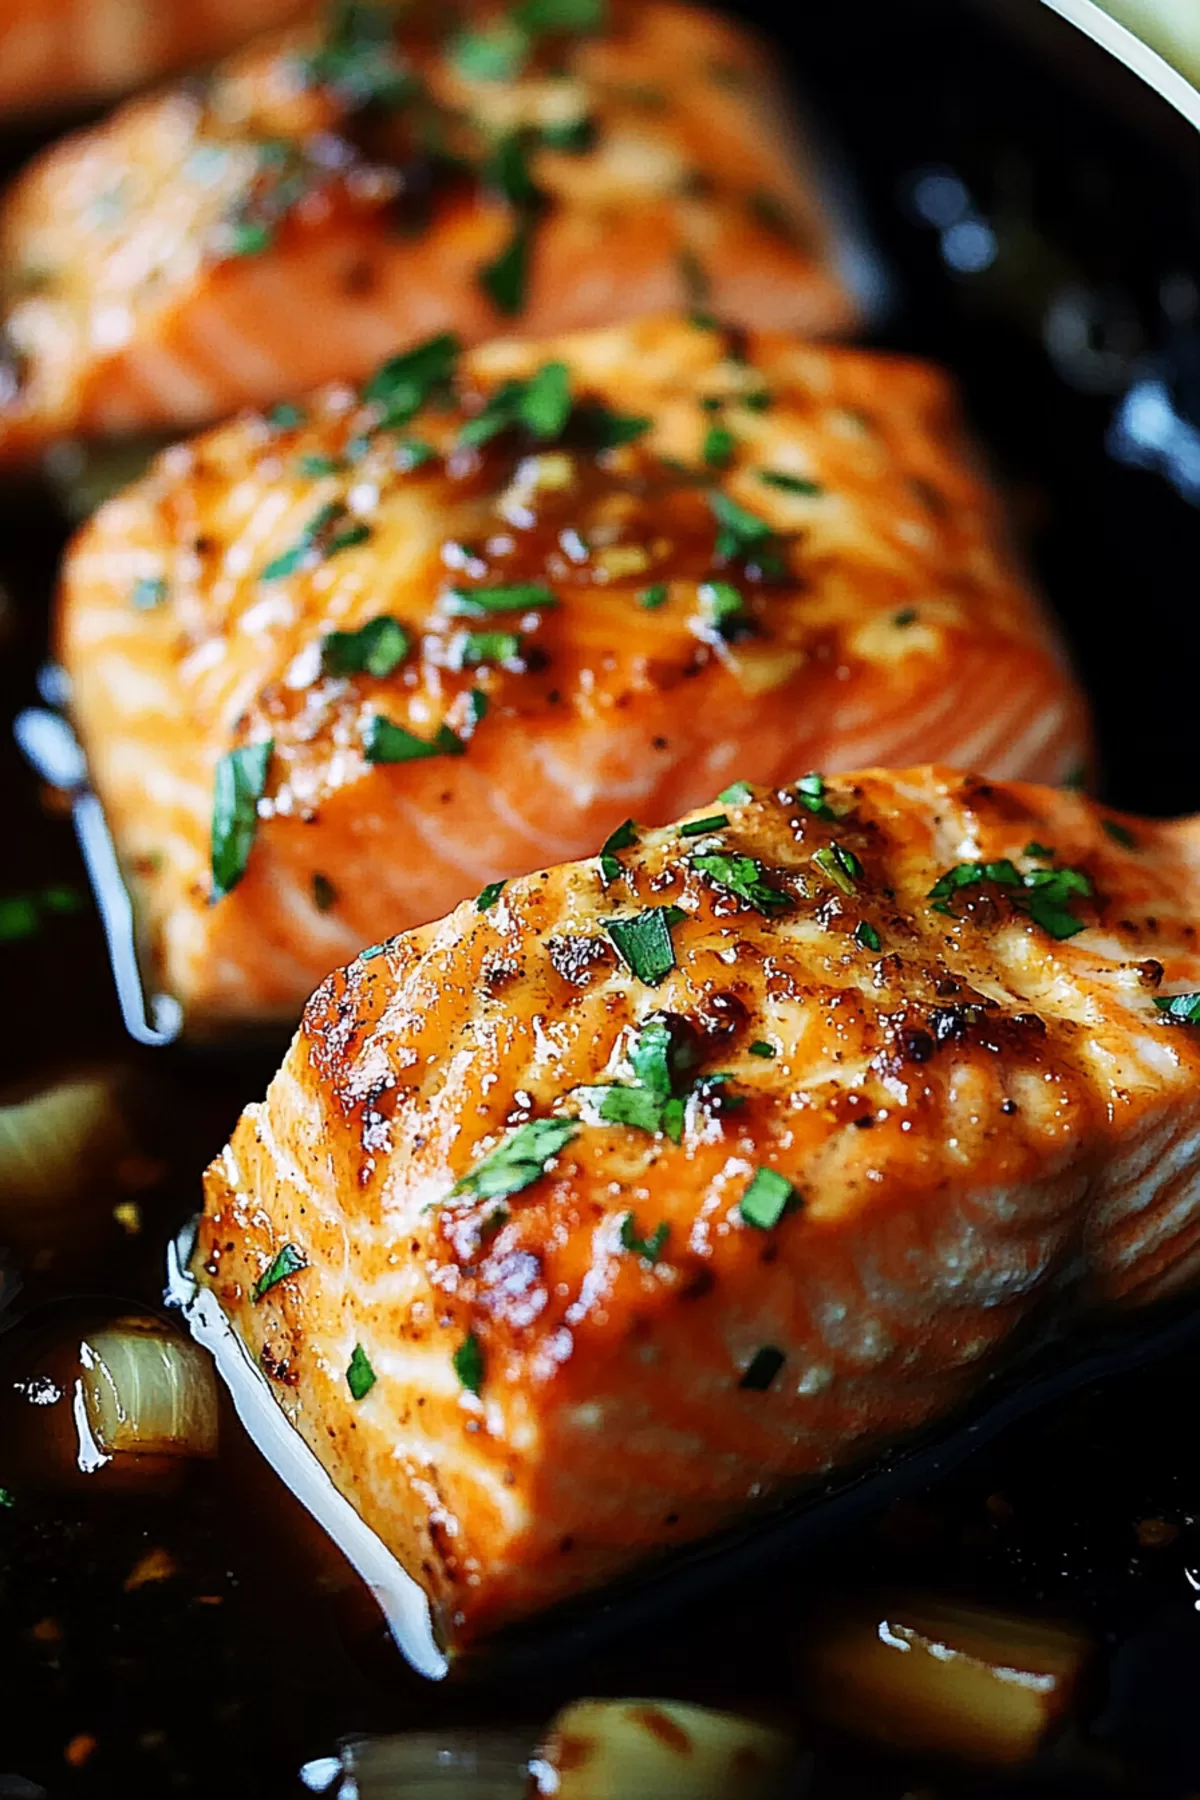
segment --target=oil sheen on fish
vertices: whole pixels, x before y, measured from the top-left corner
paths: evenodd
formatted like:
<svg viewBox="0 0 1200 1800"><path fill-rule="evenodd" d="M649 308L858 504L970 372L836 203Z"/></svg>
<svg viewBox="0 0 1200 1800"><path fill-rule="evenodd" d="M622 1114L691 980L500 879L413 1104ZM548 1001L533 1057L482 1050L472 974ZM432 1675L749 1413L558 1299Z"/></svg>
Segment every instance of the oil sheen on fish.
<svg viewBox="0 0 1200 1800"><path fill-rule="evenodd" d="M273 28L312 10L310 0L5 0L0 10L0 113L21 113L63 108L125 92L167 73L224 55L260 31Z"/></svg>
<svg viewBox="0 0 1200 1800"><path fill-rule="evenodd" d="M329 27L300 26L229 59L201 89L190 83L129 104L106 123L53 147L17 184L0 214L8 391L0 415L0 457L27 455L55 433L107 434L194 425L334 379L361 379L385 354L443 328L479 341L516 319L525 332L564 331L692 304L751 325L825 332L849 326L856 310L831 259L830 232L776 99L769 58L740 28L702 11L657 0L559 6L535 0L510 12L431 5L403 10L365 3L339 9ZM595 29L566 33L556 21L570 17Z"/></svg>
<svg viewBox="0 0 1200 1800"><path fill-rule="evenodd" d="M495 899L373 949L321 985L264 1103L250 1106L208 1177L197 1264L271 1382L278 1401L346 1496L431 1595L447 1641L456 1646L605 1581L950 1413L1018 1339L1071 1318L1142 1307L1194 1282L1200 1264L1200 883L1198 829L1109 816L1077 794L927 769L814 779L719 802L678 825L637 833L609 865L595 857L509 882Z"/></svg>
<svg viewBox="0 0 1200 1800"><path fill-rule="evenodd" d="M242 420L163 454L149 475L95 515L66 557L58 635L90 764L138 899L156 975L183 1001L194 1031L262 1018L294 1021L317 980L365 944L436 916L493 880L585 853L628 818L655 823L709 798L735 776L782 781L815 768L938 757L999 774L1062 780L1086 754L1084 708L1033 597L1008 558L995 501L964 451L946 378L912 361L666 319L539 343L501 342L458 356L444 339L387 366L364 390L326 389L302 409Z"/></svg>

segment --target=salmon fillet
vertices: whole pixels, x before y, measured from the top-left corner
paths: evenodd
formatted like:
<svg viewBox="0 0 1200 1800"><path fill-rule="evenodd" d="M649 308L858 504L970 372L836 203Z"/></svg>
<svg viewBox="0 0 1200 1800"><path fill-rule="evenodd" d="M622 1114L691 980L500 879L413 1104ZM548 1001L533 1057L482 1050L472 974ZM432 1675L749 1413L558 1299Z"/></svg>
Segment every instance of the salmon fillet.
<svg viewBox="0 0 1200 1800"><path fill-rule="evenodd" d="M525 14L558 18L559 0L529 0L511 14L430 6L406 11L402 37L378 35L389 10L358 4L326 31L304 25L231 58L201 90L191 83L139 101L48 152L17 184L0 215L8 394L0 416L0 457L28 454L56 432L107 434L200 424L247 404L264 405L328 379L359 379L395 348L445 328L479 341L515 319L531 334L605 324L675 306L700 305L744 324L825 332L849 327L856 310L831 260L830 234L776 98L767 55L736 26L689 6L617 0L605 28L601 0L566 7L598 29L575 35L513 23Z"/></svg>
<svg viewBox="0 0 1200 1800"><path fill-rule="evenodd" d="M68 106L125 92L170 71L222 56L262 30L273 28L312 10L311 0L4 0L0 8L0 113L20 113Z"/></svg>
<svg viewBox="0 0 1200 1800"><path fill-rule="evenodd" d="M426 1589L451 1647L584 1591L949 1413L1020 1340L1093 1313L1142 1307L1189 1286L1200 1271L1200 1035L1197 826L1115 819L1075 794L925 768L834 777L721 802L683 824L639 833L607 874L596 857L510 882L487 907L466 900L446 919L366 952L320 986L264 1103L249 1106L209 1175L195 1266L270 1379L278 1403L363 1518Z"/></svg>
<svg viewBox="0 0 1200 1800"><path fill-rule="evenodd" d="M1033 597L1007 557L994 500L964 451L946 378L919 363L771 335L743 336L668 318L540 343L498 342L458 357L444 340L388 367L360 394L333 387L281 422L249 417L163 454L148 476L94 515L65 558L59 648L74 687L74 715L143 915L150 957L197 1032L255 1018L294 1021L316 981L366 943L436 916L490 881L585 853L628 817L658 822L708 798L734 776L781 781L815 768L940 757L1003 774L1063 779L1087 750L1084 708Z"/></svg>

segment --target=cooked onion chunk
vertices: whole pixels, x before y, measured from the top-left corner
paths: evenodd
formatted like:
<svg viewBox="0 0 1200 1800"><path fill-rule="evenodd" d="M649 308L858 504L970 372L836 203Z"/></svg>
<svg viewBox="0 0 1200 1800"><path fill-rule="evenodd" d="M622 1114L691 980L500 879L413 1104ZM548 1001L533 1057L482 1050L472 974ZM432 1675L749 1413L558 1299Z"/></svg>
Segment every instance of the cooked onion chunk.
<svg viewBox="0 0 1200 1800"><path fill-rule="evenodd" d="M199 1347L174 1335L154 1320L124 1319L91 1334L81 1345L80 1358L84 1370L82 1389L88 1424L99 1448L106 1453L127 1452L193 1458L213 1457L217 1449L218 1421L216 1384L209 1359Z"/></svg>

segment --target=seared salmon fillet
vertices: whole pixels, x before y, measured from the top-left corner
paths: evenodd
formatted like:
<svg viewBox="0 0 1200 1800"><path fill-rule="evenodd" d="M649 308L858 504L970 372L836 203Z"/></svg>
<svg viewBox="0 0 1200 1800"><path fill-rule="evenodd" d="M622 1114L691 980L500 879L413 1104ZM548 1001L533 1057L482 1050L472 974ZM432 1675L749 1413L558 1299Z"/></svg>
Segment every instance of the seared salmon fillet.
<svg viewBox="0 0 1200 1800"><path fill-rule="evenodd" d="M1007 556L995 502L960 443L951 391L942 374L910 361L663 319L539 343L500 342L460 355L446 338L387 364L363 389L327 388L302 409L241 420L163 454L147 477L99 510L65 559L58 638L90 767L136 891L155 968L199 1031L249 1019L295 1019L316 981L366 943L436 916L491 881L586 852L628 817L658 822L710 797L734 776L783 781L808 769L937 756L1004 773L1063 779L1087 751L1083 706L1033 597Z"/></svg>
<svg viewBox="0 0 1200 1800"><path fill-rule="evenodd" d="M1018 1342L1071 1317L1142 1307L1191 1284L1200 1270L1200 843L1195 826L1115 819L1076 794L925 768L808 779L781 790L739 790L680 824L637 833L609 865L595 857L507 883L497 897L368 951L319 987L264 1102L249 1107L209 1173L195 1264L334 1483L428 1593L452 1647L584 1590L948 1414Z"/></svg>
<svg viewBox="0 0 1200 1800"><path fill-rule="evenodd" d="M328 379L360 379L386 354L443 328L480 341L515 319L531 334L600 325L676 306L696 305L749 325L836 332L854 322L854 306L831 260L830 232L776 102L767 55L735 25L684 5L617 0L608 22L599 1L564 7L533 0L509 12L429 6L397 14L373 4L343 8L330 26L301 26L228 60L201 90L189 84L128 105L107 123L52 148L17 184L0 214L8 393L0 418L0 457L25 455L56 433L102 434L199 424L248 404L264 405ZM568 34L552 22L562 15L595 25Z"/></svg>
<svg viewBox="0 0 1200 1800"><path fill-rule="evenodd" d="M224 55L260 31L281 25L313 9L310 0L2 0L0 7L0 113L20 113L61 108L125 92L177 68L183 68Z"/></svg>

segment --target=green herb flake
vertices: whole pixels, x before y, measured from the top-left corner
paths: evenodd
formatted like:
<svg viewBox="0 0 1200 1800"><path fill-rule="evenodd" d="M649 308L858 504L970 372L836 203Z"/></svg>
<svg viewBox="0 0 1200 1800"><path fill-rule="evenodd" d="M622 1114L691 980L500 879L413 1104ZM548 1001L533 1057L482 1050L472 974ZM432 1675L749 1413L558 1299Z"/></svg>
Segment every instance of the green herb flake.
<svg viewBox="0 0 1200 1800"><path fill-rule="evenodd" d="M307 411L292 403L284 402L275 405L265 415L267 423L279 431L299 428L307 422Z"/></svg>
<svg viewBox="0 0 1200 1800"><path fill-rule="evenodd" d="M627 819L616 827L602 845L599 858L602 879L605 886L609 885L623 873L623 868L615 852L630 847L637 843L637 827L632 819Z"/></svg>
<svg viewBox="0 0 1200 1800"><path fill-rule="evenodd" d="M239 258L264 254L274 243L274 227L268 223L243 219L230 222L229 250L232 257Z"/></svg>
<svg viewBox="0 0 1200 1800"><path fill-rule="evenodd" d="M394 464L397 470L402 473L412 472L436 459L438 453L431 444L422 440L402 439L396 443L394 451Z"/></svg>
<svg viewBox="0 0 1200 1800"><path fill-rule="evenodd" d="M631 1210L622 1217L620 1228L620 1241L623 1248L637 1255L648 1263L653 1264L659 1260L669 1235L670 1226L662 1221L648 1238L639 1235L636 1228L635 1215Z"/></svg>
<svg viewBox="0 0 1200 1800"><path fill-rule="evenodd" d="M738 1385L742 1390L762 1392L770 1388L786 1361L786 1353L774 1346L761 1346L754 1354L742 1375Z"/></svg>
<svg viewBox="0 0 1200 1800"><path fill-rule="evenodd" d="M632 916L601 921L602 926L623 961L634 976L648 986L657 986L675 966L675 954L671 931L687 916L679 907L669 906L650 908Z"/></svg>
<svg viewBox="0 0 1200 1800"><path fill-rule="evenodd" d="M347 1385L353 1399L357 1402L362 1400L375 1384L377 1377L361 1344L356 1344L346 1372Z"/></svg>
<svg viewBox="0 0 1200 1800"><path fill-rule="evenodd" d="M702 583L698 589L698 597L706 619L719 636L728 639L742 634L751 624L744 597L738 588L727 581L715 580Z"/></svg>
<svg viewBox="0 0 1200 1800"><path fill-rule="evenodd" d="M551 609L559 604L555 595L541 583L517 583L475 588L451 587L443 598L440 609L450 617L479 617L502 612L520 612Z"/></svg>
<svg viewBox="0 0 1200 1800"><path fill-rule="evenodd" d="M751 784L741 779L732 783L717 796L718 800L726 804L743 804L751 802L754 796Z"/></svg>
<svg viewBox="0 0 1200 1800"><path fill-rule="evenodd" d="M439 727L432 740L424 739L381 715L373 714L367 724L363 738L364 759L373 764L396 764L448 755L464 755L466 747L462 739L446 724Z"/></svg>
<svg viewBox="0 0 1200 1800"><path fill-rule="evenodd" d="M141 577L134 582L130 594L131 603L137 610L154 610L166 600L168 593L168 583L164 577Z"/></svg>
<svg viewBox="0 0 1200 1800"><path fill-rule="evenodd" d="M258 826L258 803L264 792L268 770L274 747L273 739L237 748L220 758L215 771L211 842L212 900L218 901L233 890L244 875Z"/></svg>
<svg viewBox="0 0 1200 1800"><path fill-rule="evenodd" d="M784 492L811 497L820 496L824 491L821 485L807 478L798 476L783 471L769 470L758 471L758 479L764 484Z"/></svg>
<svg viewBox="0 0 1200 1800"><path fill-rule="evenodd" d="M332 8L325 39L318 49L297 61L306 84L328 84L352 110L395 108L414 98L421 91L418 80L403 64L394 41L396 8L386 0L342 0Z"/></svg>
<svg viewBox="0 0 1200 1800"><path fill-rule="evenodd" d="M858 923L853 934L855 942L862 948L876 953L881 950L882 944L879 932L874 925L864 920Z"/></svg>
<svg viewBox="0 0 1200 1800"><path fill-rule="evenodd" d="M714 546L717 556L728 561L752 562L765 573L780 574L784 566L775 545L775 533L768 523L741 506L729 496L717 489L711 489L708 494L709 505L719 525Z"/></svg>
<svg viewBox="0 0 1200 1800"><path fill-rule="evenodd" d="M336 888L330 879L322 872L314 872L311 883L314 904L319 912L327 913L335 906L338 897Z"/></svg>
<svg viewBox="0 0 1200 1800"><path fill-rule="evenodd" d="M509 16L486 30L464 31L450 44L449 57L459 73L469 80L484 81L509 81L520 73L528 58L532 47L530 33Z"/></svg>
<svg viewBox="0 0 1200 1800"><path fill-rule="evenodd" d="M764 1059L773 1059L777 1054L776 1047L764 1040L756 1040L749 1045L749 1054Z"/></svg>
<svg viewBox="0 0 1200 1800"><path fill-rule="evenodd" d="M918 617L917 608L903 608L892 616L892 624L899 628L904 628L915 622Z"/></svg>
<svg viewBox="0 0 1200 1800"><path fill-rule="evenodd" d="M1164 1022L1172 1024L1200 1025L1200 992L1194 991L1172 996L1155 996L1153 1004L1164 1016Z"/></svg>
<svg viewBox="0 0 1200 1800"><path fill-rule="evenodd" d="M559 360L543 364L525 386L518 410L519 419L539 438L551 440L559 436L567 423L572 407L568 366Z"/></svg>
<svg viewBox="0 0 1200 1800"><path fill-rule="evenodd" d="M665 604L668 598L668 583L659 581L644 588L637 594L638 605L647 610L657 610Z"/></svg>
<svg viewBox="0 0 1200 1800"><path fill-rule="evenodd" d="M604 29L608 18L607 0L521 0L511 14L520 26L533 34L590 34Z"/></svg>
<svg viewBox="0 0 1200 1800"><path fill-rule="evenodd" d="M1037 840L1032 840L1024 846L1022 854L1027 857L1042 860L1052 859L1055 854L1054 848L1043 845Z"/></svg>
<svg viewBox="0 0 1200 1800"><path fill-rule="evenodd" d="M257 1303L278 1283L308 1267L307 1260L299 1249L290 1242L284 1244L255 1283L252 1292L253 1301Z"/></svg>
<svg viewBox="0 0 1200 1800"><path fill-rule="evenodd" d="M476 1396L480 1395L485 1377L485 1360L482 1347L476 1335L472 1331L453 1353L452 1362L454 1370L462 1386Z"/></svg>
<svg viewBox="0 0 1200 1800"><path fill-rule="evenodd" d="M837 816L828 802L826 795L826 787L823 775L817 772L811 772L803 777L796 783L795 790L797 801L816 817L833 821Z"/></svg>
<svg viewBox="0 0 1200 1800"><path fill-rule="evenodd" d="M759 1167L741 1198L739 1209L742 1219L755 1229L766 1231L774 1228L786 1212L799 1205L799 1197L791 1183L775 1171L765 1167Z"/></svg>
<svg viewBox="0 0 1200 1800"><path fill-rule="evenodd" d="M453 379L461 349L460 340L453 333L440 333L425 340L410 350L388 360L370 377L361 391L362 400L380 409L379 429L389 429L406 425L435 392L449 386Z"/></svg>
<svg viewBox="0 0 1200 1800"><path fill-rule="evenodd" d="M684 837L698 837L710 832L718 831L728 826L730 822L727 813L718 813L682 824L679 828L680 835Z"/></svg>
<svg viewBox="0 0 1200 1800"><path fill-rule="evenodd" d="M40 922L36 902L32 896L23 895L0 896L0 942L17 942L34 936L39 932Z"/></svg>
<svg viewBox="0 0 1200 1800"><path fill-rule="evenodd" d="M714 425L707 430L704 440L702 454L703 460L709 467L720 468L727 467L733 457L736 446L736 440L732 432L725 427Z"/></svg>
<svg viewBox="0 0 1200 1800"><path fill-rule="evenodd" d="M579 1129L577 1122L569 1119L545 1118L530 1121L510 1131L500 1144L453 1185L452 1195L466 1194L479 1199L502 1199L529 1187L545 1173L548 1162L572 1141Z"/></svg>
<svg viewBox="0 0 1200 1800"><path fill-rule="evenodd" d="M326 675L343 676L361 672L380 678L388 677L399 667L409 652L411 641L409 633L399 621L390 615L378 615L356 630L330 632L323 637L321 647L321 669Z"/></svg>
<svg viewBox="0 0 1200 1800"><path fill-rule="evenodd" d="M1088 774L1087 765L1078 765L1068 773L1061 784L1063 788L1069 791L1082 792L1086 790Z"/></svg>
<svg viewBox="0 0 1200 1800"><path fill-rule="evenodd" d="M519 217L508 242L492 261L478 270L478 283L499 313L508 316L518 315L524 305L527 283L532 223L527 217Z"/></svg>
<svg viewBox="0 0 1200 1800"><path fill-rule="evenodd" d="M495 903L500 896L506 884L505 880L500 880L488 884L481 890L475 901L477 911L481 913L487 912Z"/></svg>
<svg viewBox="0 0 1200 1800"><path fill-rule="evenodd" d="M520 635L516 633L496 631L466 632L453 646L454 666L460 669L517 662L520 658L522 643Z"/></svg>
<svg viewBox="0 0 1200 1800"><path fill-rule="evenodd" d="M766 881L762 864L756 859L742 855L720 852L710 852L689 856L689 866L722 890L730 893L763 914L789 907L794 903L791 894Z"/></svg>
<svg viewBox="0 0 1200 1800"><path fill-rule="evenodd" d="M1113 819L1103 818L1101 822L1102 827L1108 836L1119 845L1127 849L1136 849L1138 846L1136 837L1128 828Z"/></svg>
<svg viewBox="0 0 1200 1800"><path fill-rule="evenodd" d="M308 478L316 479L340 472L344 466L338 459L324 454L304 454L298 458L297 467L300 474Z"/></svg>
<svg viewBox="0 0 1200 1800"><path fill-rule="evenodd" d="M1081 871L1069 868L1039 869L1022 874L1009 858L994 861L958 864L941 876L927 895L935 910L950 913L950 898L964 889L988 883L1013 891L1014 901L1031 919L1060 942L1085 929L1085 924L1071 910L1074 896L1093 898L1094 891L1089 877Z"/></svg>
<svg viewBox="0 0 1200 1800"><path fill-rule="evenodd" d="M814 854L812 861L842 893L848 896L855 892L855 884L864 872L862 863L854 853L835 840L829 846L820 848Z"/></svg>
<svg viewBox="0 0 1200 1800"><path fill-rule="evenodd" d="M354 526L338 535L334 535L334 527L347 515L343 503L332 501L321 507L307 523L296 543L270 562L262 571L260 580L273 581L287 577L306 565L310 558L320 559L363 539L371 533L366 525Z"/></svg>

